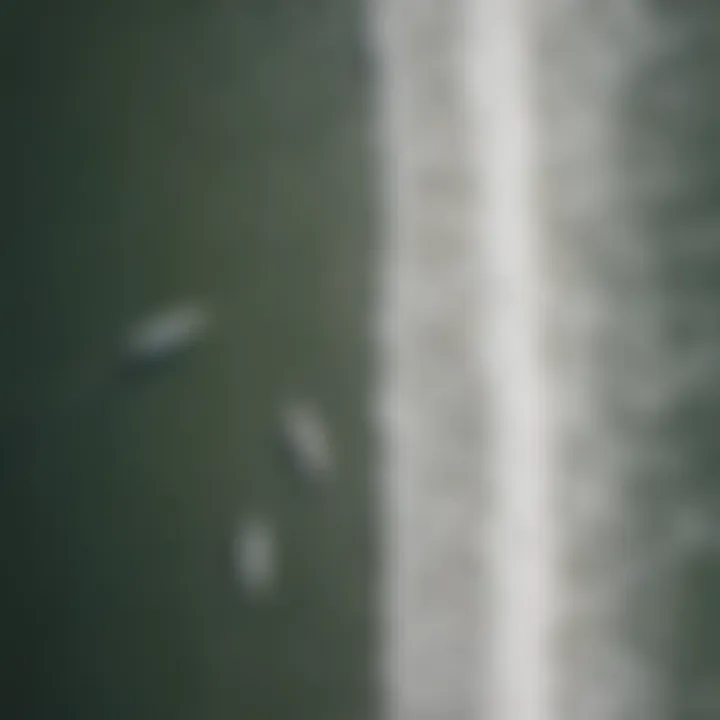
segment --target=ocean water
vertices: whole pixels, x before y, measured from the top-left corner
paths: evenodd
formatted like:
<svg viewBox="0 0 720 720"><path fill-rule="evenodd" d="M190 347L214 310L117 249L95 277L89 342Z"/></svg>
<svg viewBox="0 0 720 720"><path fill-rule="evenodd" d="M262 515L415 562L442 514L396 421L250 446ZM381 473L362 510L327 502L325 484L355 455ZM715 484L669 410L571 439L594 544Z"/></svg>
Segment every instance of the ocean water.
<svg viewBox="0 0 720 720"><path fill-rule="evenodd" d="M8 99L2 121L6 167L0 271L4 339L0 362L3 439L3 643L13 689L2 699L5 717L176 718L294 717L407 720L711 720L720 714L717 501L717 277L719 17L711 2L552 0L374 0L370 2L127 2L5 4L0 12ZM51 410L91 388L126 328L157 309L194 298L212 308L217 333L181 364L141 388L119 392L59 424ZM297 394L317 401L331 427L338 475L320 494L296 487L276 451L276 417L283 399ZM236 573L237 541L248 518L272 531L250 532L267 592L245 593ZM44 440L29 457L16 453L16 420L40 421Z"/></svg>
<svg viewBox="0 0 720 720"><path fill-rule="evenodd" d="M371 701L369 681L371 543L366 468L368 425L365 397L370 358L365 326L371 233L368 185L369 144L363 24L353 2L131 2L7 3L0 12L8 92L2 122L6 172L0 274L3 333L0 393L1 426L15 429L17 418L30 417L43 427L43 442L30 454L3 456L3 651L10 689L3 697L3 718L206 718L366 718ZM212 332L189 356L141 385L108 392L93 408L56 421L67 397L83 396L114 358L126 331L148 316L184 301L201 303L212 315ZM322 407L336 444L337 484L327 492L311 495L298 488L275 449L279 406L288 395L308 396ZM271 525L280 565L275 587L261 602L237 580L234 552L239 525L256 516Z"/></svg>

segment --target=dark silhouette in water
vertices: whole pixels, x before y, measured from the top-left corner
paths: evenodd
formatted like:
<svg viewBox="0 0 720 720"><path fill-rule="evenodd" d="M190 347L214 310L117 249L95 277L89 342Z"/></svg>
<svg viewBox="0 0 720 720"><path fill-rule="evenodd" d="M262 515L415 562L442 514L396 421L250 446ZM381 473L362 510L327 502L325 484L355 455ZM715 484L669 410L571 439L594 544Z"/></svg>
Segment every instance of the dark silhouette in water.
<svg viewBox="0 0 720 720"><path fill-rule="evenodd" d="M329 480L334 470L334 459L329 434L318 410L307 401L291 400L280 408L276 435L281 455L294 474L309 486L322 485Z"/></svg>
<svg viewBox="0 0 720 720"><path fill-rule="evenodd" d="M209 314L199 305L184 305L151 317L130 330L120 351L118 361L114 371L114 380L120 384L131 385L152 376L183 357L197 346L206 334L210 323Z"/></svg>
<svg viewBox="0 0 720 720"><path fill-rule="evenodd" d="M62 400L53 408L41 413L34 411L27 412L5 426L0 443L0 472L3 477L21 470L24 464L40 451L45 452L47 445L66 424L103 406L117 393L136 388L178 362L199 345L209 329L209 314L199 305L187 304L153 315L129 329L119 349L116 358L104 371Z"/></svg>

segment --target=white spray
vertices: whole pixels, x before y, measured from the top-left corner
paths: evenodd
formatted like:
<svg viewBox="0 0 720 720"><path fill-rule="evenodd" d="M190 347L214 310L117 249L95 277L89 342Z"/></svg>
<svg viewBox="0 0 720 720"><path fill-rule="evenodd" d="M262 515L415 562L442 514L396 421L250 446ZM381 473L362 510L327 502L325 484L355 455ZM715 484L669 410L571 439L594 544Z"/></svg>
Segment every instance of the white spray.
<svg viewBox="0 0 720 720"><path fill-rule="evenodd" d="M543 216L541 174L542 115L538 106L538 40L534 14L539 5L521 0L476 3L476 12L469 12L466 68L470 98L470 111L478 129L474 164L484 196L475 224L477 296L481 306L472 332L478 347L477 357L486 374L489 426L489 476L492 482L493 507L489 571L493 621L479 641L490 654L491 714L498 720L556 720L554 693L555 654L553 644L554 624L563 592L558 564L558 520L554 501L560 474L554 388L548 360L549 323L546 227Z"/></svg>
<svg viewBox="0 0 720 720"><path fill-rule="evenodd" d="M636 74L647 58L649 31L642 3L622 0L375 0L373 20L380 64L380 111L384 174L381 196L385 227L380 308L381 379L377 389L382 438L380 473L385 554L381 600L384 623L383 683L388 720L657 720L662 717L662 661L653 654L671 613L670 573L658 574L653 582L669 600L644 638L632 629L636 598L651 565L642 484L670 459L653 433L653 417L674 387L672 359L666 363L662 323L653 281L652 251L642 223L648 183L638 173L645 160L627 151L641 145L624 112Z"/></svg>

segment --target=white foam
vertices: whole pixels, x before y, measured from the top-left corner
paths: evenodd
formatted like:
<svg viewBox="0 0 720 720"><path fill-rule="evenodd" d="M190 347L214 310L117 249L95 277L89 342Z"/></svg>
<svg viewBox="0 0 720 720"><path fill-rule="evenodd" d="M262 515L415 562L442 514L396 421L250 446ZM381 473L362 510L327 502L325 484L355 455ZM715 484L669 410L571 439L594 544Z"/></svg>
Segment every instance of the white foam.
<svg viewBox="0 0 720 720"><path fill-rule="evenodd" d="M665 363L648 242L643 230L643 191L637 187L638 160L625 154L636 140L623 113L628 85L647 47L642 3L630 0L375 0L373 21L381 72L382 207L385 236L380 255L378 416L381 439L379 470L384 558L381 602L384 633L382 676L388 718L399 720L658 720L663 705L661 663L628 627L638 618L638 599L651 587L641 578L652 557L644 531L642 479L673 458L653 433L653 416L684 391L668 374L678 363ZM697 544L700 533L689 523L679 529L688 545Z"/></svg>
<svg viewBox="0 0 720 720"><path fill-rule="evenodd" d="M479 2L469 14L466 69L470 94L470 111L479 136L473 163L485 196L475 218L476 248L476 300L482 307L474 335L489 387L490 476L492 480L493 514L489 573L494 615L490 633L491 715L498 720L555 720L554 675L557 670L553 642L557 595L562 592L558 563L558 522L553 501L559 481L553 380L546 355L549 337L547 243L541 199L543 119L539 106L537 38L534 34L534 4L521 0ZM487 648L486 630L478 641Z"/></svg>

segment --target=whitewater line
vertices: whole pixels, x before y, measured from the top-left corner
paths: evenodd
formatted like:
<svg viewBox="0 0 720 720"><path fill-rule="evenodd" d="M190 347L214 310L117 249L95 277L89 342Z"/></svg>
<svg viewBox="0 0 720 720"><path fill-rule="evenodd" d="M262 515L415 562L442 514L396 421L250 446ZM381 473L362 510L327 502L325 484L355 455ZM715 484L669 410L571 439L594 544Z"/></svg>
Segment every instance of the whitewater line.
<svg viewBox="0 0 720 720"><path fill-rule="evenodd" d="M371 37L379 67L377 92L379 200L383 239L378 257L380 282L376 317L380 360L375 399L379 436L378 469L382 546L378 600L383 629L379 662L384 716L390 720L477 720L474 697L480 672L474 639L480 618L476 580L482 573L473 538L482 519L477 461L479 438L477 378L467 318L474 292L473 279L468 271L471 246L469 211L476 198L470 190L464 90L461 85L463 17L467 0L374 0L371 4Z"/></svg>
<svg viewBox="0 0 720 720"><path fill-rule="evenodd" d="M542 213L539 194L539 113L535 103L535 62L533 56L533 3L520 0L486 0L475 3L467 25L467 75L470 85L470 111L475 123L475 172L484 197L475 219L478 321L474 334L491 398L489 417L491 428L489 477L494 501L489 546L493 615L491 621L490 672L491 700L489 716L497 720L557 720L553 697L553 625L557 607L558 582L556 525L553 510L553 492L557 478L549 370L543 351L546 331ZM484 653L488 651L487 628L479 638ZM485 697L478 699L478 705L487 707Z"/></svg>

